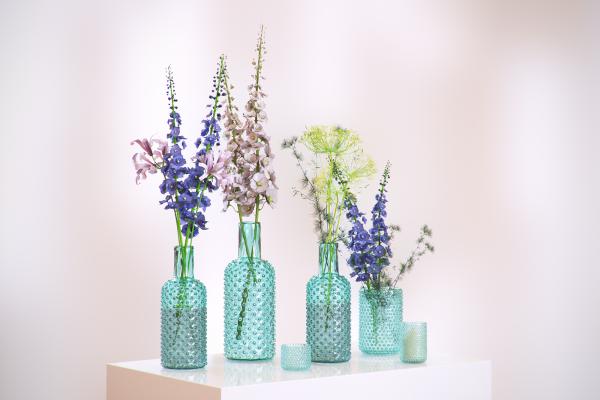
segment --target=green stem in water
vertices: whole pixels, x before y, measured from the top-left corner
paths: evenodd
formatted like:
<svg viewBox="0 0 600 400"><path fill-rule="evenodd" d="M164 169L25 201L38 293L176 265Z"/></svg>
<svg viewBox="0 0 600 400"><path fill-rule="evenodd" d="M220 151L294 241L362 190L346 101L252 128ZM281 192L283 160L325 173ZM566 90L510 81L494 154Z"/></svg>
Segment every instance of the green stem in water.
<svg viewBox="0 0 600 400"><path fill-rule="evenodd" d="M328 246L327 250L329 253L328 257L327 255L328 283L326 297L326 314L325 329L327 330L329 326L329 321L332 317L331 308L331 299L332 277L332 265L335 249L333 246Z"/></svg>
<svg viewBox="0 0 600 400"><path fill-rule="evenodd" d="M181 276L176 276L179 285L177 297L176 312L175 314L176 318L176 331L173 339L172 346L175 346L181 324L181 318L183 310L186 306L187 300L186 291L187 293L187 270L191 261L191 252L187 254L187 249L179 247L182 252L178 253L179 259L178 263L181 263Z"/></svg>
<svg viewBox="0 0 600 400"><path fill-rule="evenodd" d="M247 237L242 225L243 221L241 210L238 206L238 213L240 224L240 228L245 249L246 249L246 254L249 259L249 264L246 276L244 288L242 292L242 299L237 324L236 335L236 339L240 340L241 338L246 309L250 286L252 282L256 283L256 276L253 263L254 263L254 240L256 240L257 229L257 225L255 225L255 229L252 246L252 250L250 250Z"/></svg>
<svg viewBox="0 0 600 400"><path fill-rule="evenodd" d="M375 342L378 343L378 322L377 324L378 316L378 310L380 306L381 301L382 301L381 297L384 294L377 289L368 289L365 295L369 304L371 309L372 325L372 330Z"/></svg>
<svg viewBox="0 0 600 400"><path fill-rule="evenodd" d="M330 170L329 177L327 181L327 189L326 206L328 218L327 219L327 241L332 243L335 242L334 238L337 234L336 221L336 217L339 212L341 216L341 210L339 207L339 196L336 194L335 204L333 204L332 194L333 176L333 161L329 160L329 166ZM331 317L331 292L333 275L332 277L332 263L334 255L333 253L335 250L332 246L328 246L328 252L330 253L327 258L328 281L326 295L326 315L325 328L328 329L329 325L329 320Z"/></svg>

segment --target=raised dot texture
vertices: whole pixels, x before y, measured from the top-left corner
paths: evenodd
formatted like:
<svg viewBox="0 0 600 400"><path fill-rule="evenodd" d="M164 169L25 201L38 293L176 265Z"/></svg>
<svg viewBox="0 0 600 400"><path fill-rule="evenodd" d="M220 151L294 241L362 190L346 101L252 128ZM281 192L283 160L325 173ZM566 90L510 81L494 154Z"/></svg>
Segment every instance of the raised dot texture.
<svg viewBox="0 0 600 400"><path fill-rule="evenodd" d="M311 346L313 362L340 362L349 361L351 354L351 328L350 324L351 312L351 302L350 285L347 279L336 273L324 273L312 277L307 284L306 297L306 333L307 343ZM327 299L329 295L329 306ZM329 286L330 290L328 295Z"/></svg>
<svg viewBox="0 0 600 400"><path fill-rule="evenodd" d="M275 351L275 271L269 262L254 258L252 264L255 273L249 272L254 278L250 280L250 284L246 286L246 279L251 266L249 258L239 258L229 263L225 271L224 294L224 342L225 356L230 359L243 360L263 360L273 358ZM244 316L240 338L237 337L238 323L242 306L242 300L247 286L247 297Z"/></svg>
<svg viewBox="0 0 600 400"><path fill-rule="evenodd" d="M162 288L161 311L161 364L166 368L183 369L200 368L206 365L206 290L202 283L192 278L183 278L167 281Z"/></svg>
<svg viewBox="0 0 600 400"><path fill-rule="evenodd" d="M402 345L402 332L403 302L402 289L397 289L387 288L379 290L369 290L363 287L360 291L359 296L359 347L362 352L369 354L394 354L400 352Z"/></svg>

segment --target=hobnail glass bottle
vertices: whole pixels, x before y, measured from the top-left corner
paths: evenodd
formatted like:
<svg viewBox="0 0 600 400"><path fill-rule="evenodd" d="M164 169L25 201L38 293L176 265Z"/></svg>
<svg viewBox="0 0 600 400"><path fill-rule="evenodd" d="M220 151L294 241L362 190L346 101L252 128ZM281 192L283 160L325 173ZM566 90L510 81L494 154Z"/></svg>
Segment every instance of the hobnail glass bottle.
<svg viewBox="0 0 600 400"><path fill-rule="evenodd" d="M273 358L275 351L275 274L274 269L269 262L261 259L261 246L260 223L241 222L239 232L239 247L238 258L230 263L225 270L224 285L224 345L225 355L228 359L243 360L264 360Z"/></svg>
<svg viewBox="0 0 600 400"><path fill-rule="evenodd" d="M402 344L402 326L403 298L401 289L393 288L369 289L363 286L359 293L359 348L363 353L372 354L395 354L400 352Z"/></svg>
<svg viewBox="0 0 600 400"><path fill-rule="evenodd" d="M351 294L349 281L344 277L339 275L337 253L337 243L321 243L319 251L319 263L320 269L319 273L311 278L307 284L306 297L306 328L307 343L311 346L313 362L340 362L349 361L351 354Z"/></svg>
<svg viewBox="0 0 600 400"><path fill-rule="evenodd" d="M206 290L204 285L194 278L194 250L192 246L184 247L176 246L174 253L174 279L168 281L162 286L161 307L161 363L164 368L183 369L200 368L205 366L207 361L206 350Z"/></svg>

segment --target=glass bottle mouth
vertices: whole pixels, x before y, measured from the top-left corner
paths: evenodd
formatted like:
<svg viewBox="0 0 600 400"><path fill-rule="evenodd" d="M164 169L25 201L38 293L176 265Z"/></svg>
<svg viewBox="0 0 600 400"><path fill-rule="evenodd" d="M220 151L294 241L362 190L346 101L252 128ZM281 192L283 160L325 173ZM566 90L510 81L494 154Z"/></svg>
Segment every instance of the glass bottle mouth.
<svg viewBox="0 0 600 400"><path fill-rule="evenodd" d="M362 285L360 289L361 292L366 292L366 293L370 292L393 293L401 293L402 289L397 287L385 286L377 288L375 287L368 288L366 285Z"/></svg>
<svg viewBox="0 0 600 400"><path fill-rule="evenodd" d="M254 225L260 226L261 224L260 222L248 221L244 221L240 222L240 225L245 226L256 226Z"/></svg>
<svg viewBox="0 0 600 400"><path fill-rule="evenodd" d="M240 222L239 227L239 234L238 241L239 245L238 250L238 258L261 259L261 226L260 222Z"/></svg>
<svg viewBox="0 0 600 400"><path fill-rule="evenodd" d="M319 247L319 270L321 274L333 273L337 274L339 273L338 266L338 244L334 242L322 242Z"/></svg>
<svg viewBox="0 0 600 400"><path fill-rule="evenodd" d="M176 279L194 278L194 247L190 245L191 246L174 246L174 274Z"/></svg>

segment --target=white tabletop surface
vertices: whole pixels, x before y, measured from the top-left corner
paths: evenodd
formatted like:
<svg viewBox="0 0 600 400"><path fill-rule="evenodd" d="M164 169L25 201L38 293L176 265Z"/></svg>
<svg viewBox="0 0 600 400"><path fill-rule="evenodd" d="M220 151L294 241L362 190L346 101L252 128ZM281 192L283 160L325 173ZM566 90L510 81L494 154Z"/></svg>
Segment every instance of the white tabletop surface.
<svg viewBox="0 0 600 400"><path fill-rule="evenodd" d="M161 365L159 359L123 362L108 364L113 366L185 381L220 388L308 379L323 378L346 375L365 374L376 372L394 370L407 370L417 368L432 368L481 361L448 357L433 357L423 364L405 364L401 362L400 355L384 356L374 356L364 355L357 349L353 351L351 360L344 363L313 363L309 371L285 371L280 366L280 361L278 357L269 361L234 361L225 359L222 354L209 354L207 366L201 369L183 370L164 369Z"/></svg>

